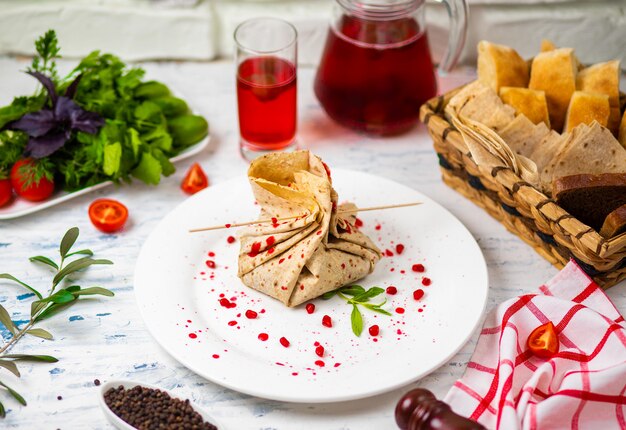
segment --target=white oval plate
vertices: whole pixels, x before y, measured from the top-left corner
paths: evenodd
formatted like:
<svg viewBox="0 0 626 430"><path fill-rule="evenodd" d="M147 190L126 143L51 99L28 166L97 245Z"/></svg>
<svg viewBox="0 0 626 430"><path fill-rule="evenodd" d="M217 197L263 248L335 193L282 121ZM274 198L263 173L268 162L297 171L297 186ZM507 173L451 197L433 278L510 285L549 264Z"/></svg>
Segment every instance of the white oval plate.
<svg viewBox="0 0 626 430"><path fill-rule="evenodd" d="M173 398L181 398L169 391L155 386L143 383L124 380L113 380L102 385L99 394L99 403L103 412L110 423L120 430L133 430L137 429L123 420L110 409L104 398L105 393L112 388L117 388L121 385L126 389L131 389L139 385L149 389L157 389L168 394ZM194 403L190 402L193 409L202 416L203 420L212 424L220 430L225 430L226 428L219 423L216 419Z"/></svg>
<svg viewBox="0 0 626 430"><path fill-rule="evenodd" d="M72 192L58 190L49 198L44 201L38 202L33 202L20 198L14 198L14 201L7 206L0 208L0 220L4 220L16 218L34 213L91 192L113 185L113 181L106 181L95 185ZM174 163L191 157L197 154L207 147L210 140L210 135L199 142L186 149L176 156L169 160Z"/></svg>
<svg viewBox="0 0 626 430"><path fill-rule="evenodd" d="M387 179L359 172L335 170L332 179L340 201L352 201L362 207L420 201L425 203L415 207L361 213L362 229L383 249L395 255L383 258L371 275L359 282L365 287L394 285L399 292L395 295L384 294L373 299L375 304L387 298L386 308L394 314L390 317L363 310L364 330L358 339L351 331L351 306L337 297L330 300L314 299L315 311L309 315L303 306L288 309L278 301L245 287L237 277L238 242L229 244L226 238L237 233L232 229L190 234L188 229L256 219L258 212L246 177L240 177L206 189L186 200L165 217L144 243L137 261L134 283L139 308L149 330L163 348L182 364L210 381L250 395L290 402L330 402L356 399L374 395L403 386L431 372L452 357L470 337L481 318L488 292L487 270L481 250L467 229L448 211L421 193ZM220 294L229 299L236 297L236 307L228 309L220 305ZM380 334L374 338L367 330L373 324L380 326ZM412 272L412 265L419 263L426 267L426 273ZM414 300L413 293L420 287L426 294L420 301ZM316 356L316 341L326 349L323 358ZM332 317L333 327L321 325L324 314ZM256 319L246 319L245 310L257 311ZM423 275L433 280L430 286L422 286ZM291 345L287 349L278 341L283 336ZM405 247L399 256L394 248L400 243ZM261 333L269 334L268 341L258 340ZM215 263L215 270L206 266L207 259ZM402 315L394 310L400 307L406 309Z"/></svg>

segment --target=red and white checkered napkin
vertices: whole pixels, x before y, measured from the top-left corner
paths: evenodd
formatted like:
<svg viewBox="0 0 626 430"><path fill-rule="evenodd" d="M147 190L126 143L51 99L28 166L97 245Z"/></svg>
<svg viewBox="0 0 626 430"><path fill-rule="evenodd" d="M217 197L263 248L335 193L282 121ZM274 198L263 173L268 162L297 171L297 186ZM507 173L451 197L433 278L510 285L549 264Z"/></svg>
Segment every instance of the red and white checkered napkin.
<svg viewBox="0 0 626 430"><path fill-rule="evenodd" d="M573 260L536 294L524 295L503 303L488 315L472 358L464 375L452 388L445 399L455 412L479 422L489 429L626 429L626 326L622 317L605 294L580 268ZM548 360L534 356L526 347L527 338L534 329L551 320L556 328L560 344L559 353Z"/></svg>

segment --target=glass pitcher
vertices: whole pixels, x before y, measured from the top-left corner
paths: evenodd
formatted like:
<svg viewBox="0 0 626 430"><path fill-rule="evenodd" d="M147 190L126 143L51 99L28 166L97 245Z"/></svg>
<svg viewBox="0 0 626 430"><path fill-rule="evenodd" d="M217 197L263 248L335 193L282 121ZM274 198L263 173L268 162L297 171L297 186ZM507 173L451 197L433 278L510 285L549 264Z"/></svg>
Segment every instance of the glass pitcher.
<svg viewBox="0 0 626 430"><path fill-rule="evenodd" d="M315 94L328 115L339 123L363 132L378 135L390 135L402 133L416 124L420 105L437 94L437 84L425 29L425 0L336 0L331 24L314 84ZM440 0L447 8L450 18L450 31L448 47L439 67L443 71L449 71L457 61L465 42L467 15L467 6L464 0Z"/></svg>

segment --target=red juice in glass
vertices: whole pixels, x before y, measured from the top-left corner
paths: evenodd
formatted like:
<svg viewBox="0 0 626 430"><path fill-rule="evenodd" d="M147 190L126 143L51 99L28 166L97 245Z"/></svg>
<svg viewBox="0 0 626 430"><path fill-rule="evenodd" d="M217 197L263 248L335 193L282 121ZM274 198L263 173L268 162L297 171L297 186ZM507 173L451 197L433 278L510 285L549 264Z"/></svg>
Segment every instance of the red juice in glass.
<svg viewBox="0 0 626 430"><path fill-rule="evenodd" d="M296 107L297 89L296 70L293 64L287 60L273 56L261 56L246 59L238 66L237 81L237 90L240 133L247 146L260 150L280 150L290 145L294 140L296 132L296 122L297 116Z"/></svg>
<svg viewBox="0 0 626 430"><path fill-rule="evenodd" d="M437 94L437 85L426 34L415 19L407 18L379 21L344 15L329 31L325 48L318 70L314 87L316 96L330 117L342 124L364 132L381 135L401 134L415 125L419 116L420 105Z"/></svg>

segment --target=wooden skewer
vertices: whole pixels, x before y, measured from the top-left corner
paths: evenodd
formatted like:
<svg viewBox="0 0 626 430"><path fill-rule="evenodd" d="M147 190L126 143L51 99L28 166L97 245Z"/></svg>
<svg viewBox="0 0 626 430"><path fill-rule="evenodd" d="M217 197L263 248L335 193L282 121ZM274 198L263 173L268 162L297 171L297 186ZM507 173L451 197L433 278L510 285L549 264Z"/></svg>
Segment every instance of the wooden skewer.
<svg viewBox="0 0 626 430"><path fill-rule="evenodd" d="M192 229L189 230L190 233L223 229L246 226L255 224L272 223L299 218L308 215L300 215L281 218L274 218L262 220L258 220L239 223L225 224L208 227ZM336 213L340 214L344 213L361 212L379 210L408 207L413 206L421 205L423 202L413 202L410 203L387 205L363 208L359 208L351 210L341 210Z"/></svg>

